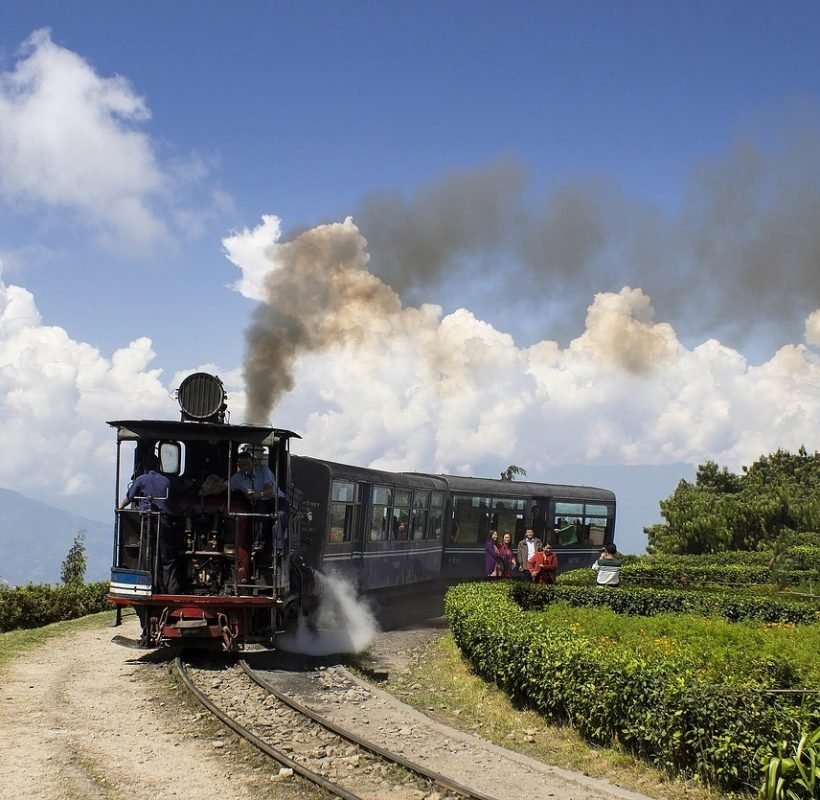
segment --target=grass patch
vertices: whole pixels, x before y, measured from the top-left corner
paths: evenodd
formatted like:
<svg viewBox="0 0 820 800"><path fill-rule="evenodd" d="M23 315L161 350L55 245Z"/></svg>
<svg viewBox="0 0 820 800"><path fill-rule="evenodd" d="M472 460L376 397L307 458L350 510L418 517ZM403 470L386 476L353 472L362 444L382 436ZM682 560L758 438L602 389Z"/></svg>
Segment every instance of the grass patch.
<svg viewBox="0 0 820 800"><path fill-rule="evenodd" d="M59 622L33 629L21 629L0 633L0 669L4 668L14 658L44 644L52 639L85 630L105 628L113 624L116 612L112 610L86 616L77 619Z"/></svg>
<svg viewBox="0 0 820 800"><path fill-rule="evenodd" d="M597 778L607 779L614 784L662 800L714 800L726 796L695 779L686 781L671 778L614 747L600 748L588 744L572 728L547 723L539 714L515 706L503 692L474 675L466 661L462 657L451 636L447 635L432 645L407 674L392 676L383 686L408 704L440 722L480 736L500 746L515 750L549 764Z"/></svg>

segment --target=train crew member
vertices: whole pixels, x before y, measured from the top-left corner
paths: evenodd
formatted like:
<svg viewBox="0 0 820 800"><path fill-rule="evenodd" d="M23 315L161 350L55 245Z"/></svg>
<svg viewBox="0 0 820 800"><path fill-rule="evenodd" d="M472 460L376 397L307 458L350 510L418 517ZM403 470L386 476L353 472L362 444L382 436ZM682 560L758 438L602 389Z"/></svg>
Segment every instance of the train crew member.
<svg viewBox="0 0 820 800"><path fill-rule="evenodd" d="M123 510L136 501L140 512L158 512L158 527L153 527L158 533L158 542L161 579L165 592L172 594L180 594L181 586L178 572L177 557L181 547L168 502L171 485L170 479L159 471L159 461L152 452L143 457L144 472L135 478L129 487L119 507ZM150 515L147 519L147 524L152 524Z"/></svg>
<svg viewBox="0 0 820 800"><path fill-rule="evenodd" d="M500 578L502 575L502 564L500 548L499 537L497 530L492 530L485 545L485 575L490 578Z"/></svg>
<svg viewBox="0 0 820 800"><path fill-rule="evenodd" d="M503 535L500 550L502 562L502 578L511 578L514 570L518 564L513 550L512 537L509 531L505 531Z"/></svg>
<svg viewBox="0 0 820 800"><path fill-rule="evenodd" d="M539 542L536 552L528 561L528 568L532 577L531 578L533 583L546 584L554 584L556 579L557 565L558 567L557 557L552 551L551 545L548 543L542 547Z"/></svg>
<svg viewBox="0 0 820 800"><path fill-rule="evenodd" d="M607 544L602 550L599 559L592 565L592 569L597 572L597 584L603 586L617 586L619 582L620 573L622 565L622 561L616 557L617 553L615 544Z"/></svg>
<svg viewBox="0 0 820 800"><path fill-rule="evenodd" d="M536 538L533 528L526 528L525 537L518 545L518 563L519 571L526 572L529 560L538 550L543 548L543 544L540 538Z"/></svg>
<svg viewBox="0 0 820 800"><path fill-rule="evenodd" d="M261 513L269 512L274 495L275 477L273 473L266 464L255 463L253 455L248 449L239 453L237 460L237 471L231 476L230 487L232 491L241 491L253 504L255 510ZM270 520L258 520L254 526L254 538L253 547L254 553L257 557L263 553L269 553L272 545L272 528Z"/></svg>

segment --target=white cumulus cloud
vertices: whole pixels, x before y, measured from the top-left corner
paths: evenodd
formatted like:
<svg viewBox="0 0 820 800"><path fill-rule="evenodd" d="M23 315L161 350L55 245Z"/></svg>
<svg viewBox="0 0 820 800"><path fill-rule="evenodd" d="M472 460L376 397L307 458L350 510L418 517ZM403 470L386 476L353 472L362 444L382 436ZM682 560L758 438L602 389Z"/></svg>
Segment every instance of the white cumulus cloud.
<svg viewBox="0 0 820 800"><path fill-rule="evenodd" d="M139 338L107 357L91 344L75 341L63 328L43 324L32 294L22 287L7 284L0 280L0 426L3 431L3 446L0 450L0 484L52 504L76 496L87 498L95 513L100 515L99 497L108 497L113 489L114 433L104 422L109 419L151 416L167 417L171 404L168 389L161 383L159 370L149 368L154 355L149 339Z"/></svg>
<svg viewBox="0 0 820 800"><path fill-rule="evenodd" d="M27 206L34 210L43 207L67 213L73 221L92 230L105 245L148 248L169 240L172 233L163 219L172 216L181 232L197 232L201 223L195 222L212 211L181 207L180 196L187 182L203 180L204 161L190 158L187 178L177 162L164 167L148 134L142 128L152 117L147 103L123 76L102 76L80 55L54 42L48 29L35 31L24 43L13 68L0 74L0 196L20 207ZM224 205L225 199L216 194L209 206Z"/></svg>
<svg viewBox="0 0 820 800"><path fill-rule="evenodd" d="M293 389L282 398L271 416L277 423L301 431L305 437L298 450L344 461L397 469L454 471L493 476L511 462L524 466L534 478L554 465L568 463L627 464L699 463L712 458L735 469L778 447L817 449L820 441L812 421L820 412L820 360L803 345L785 346L757 367L748 363L742 354L712 339L690 349L681 344L671 324L656 320L650 297L639 288L624 287L620 292L599 293L589 306L582 332L565 347L549 339L526 348L464 308L444 316L439 306L406 307L381 301L362 309L359 298L346 309L337 296L328 312L336 320L355 315L356 335L340 337L298 357L293 369ZM243 273L235 289L258 298L268 276L283 268L277 253L280 224L276 217L266 217L261 226L224 240L229 257ZM373 281L355 224L348 219L336 234L350 236L350 260L344 263L345 274ZM324 256L304 267L297 259L287 263L295 282L304 268L316 297L321 298L339 272L328 270L327 286L316 265ZM322 241L320 237L305 238L301 246ZM345 252L337 241L334 252Z"/></svg>

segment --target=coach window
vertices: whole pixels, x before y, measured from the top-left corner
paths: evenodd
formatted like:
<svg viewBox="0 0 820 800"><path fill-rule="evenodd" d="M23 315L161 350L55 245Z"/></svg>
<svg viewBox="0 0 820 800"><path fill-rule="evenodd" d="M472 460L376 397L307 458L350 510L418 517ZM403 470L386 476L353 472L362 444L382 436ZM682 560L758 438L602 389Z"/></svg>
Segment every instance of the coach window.
<svg viewBox="0 0 820 800"><path fill-rule="evenodd" d="M443 492L431 492L431 499L430 519L428 533L427 535L429 539L440 539L442 535L443 523L443 514L444 496Z"/></svg>
<svg viewBox="0 0 820 800"><path fill-rule="evenodd" d="M416 491L414 497L413 512L411 518L411 538L414 540L423 540L426 535L428 516L429 518L430 492L422 491Z"/></svg>
<svg viewBox="0 0 820 800"><path fill-rule="evenodd" d="M389 487L379 486L373 486L372 490L371 503L370 526L369 537L370 541L386 541L389 537L389 526L388 522L391 518L390 510L392 505L392 491Z"/></svg>
<svg viewBox="0 0 820 800"><path fill-rule="evenodd" d="M158 447L158 453L161 472L168 475L179 475L182 471L182 448L180 442L161 442Z"/></svg>
<svg viewBox="0 0 820 800"><path fill-rule="evenodd" d="M582 542L584 533L584 508L583 503L561 502L555 502L554 529L558 546L573 546Z"/></svg>
<svg viewBox="0 0 820 800"><path fill-rule="evenodd" d="M500 535L507 531L511 533L514 542L521 537L521 531L525 508L525 503L523 499L500 498L492 498L492 513L490 523L490 530L498 530Z"/></svg>
<svg viewBox="0 0 820 800"><path fill-rule="evenodd" d="M474 496L454 496L452 542L458 544L474 544L484 541L489 534L492 512L492 499L488 497Z"/></svg>
<svg viewBox="0 0 820 800"><path fill-rule="evenodd" d="M585 515L584 520L586 540L589 545L598 546L603 546L606 542L607 523L608 521L607 507L604 505L587 504L585 508Z"/></svg>
<svg viewBox="0 0 820 800"><path fill-rule="evenodd" d="M328 541L332 543L340 543L352 541L356 526L359 496L359 485L352 482L334 480L332 484L330 515L330 524Z"/></svg>
<svg viewBox="0 0 820 800"><path fill-rule="evenodd" d="M412 491L406 490L402 490L396 489L394 494L393 525L394 538L398 540L408 540L410 524Z"/></svg>

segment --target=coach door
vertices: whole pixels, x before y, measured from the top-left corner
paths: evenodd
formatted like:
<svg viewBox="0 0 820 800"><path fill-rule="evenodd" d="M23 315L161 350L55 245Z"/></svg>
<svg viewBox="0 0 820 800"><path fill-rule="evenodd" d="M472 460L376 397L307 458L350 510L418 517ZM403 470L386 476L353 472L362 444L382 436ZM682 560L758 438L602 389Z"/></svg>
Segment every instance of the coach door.
<svg viewBox="0 0 820 800"><path fill-rule="evenodd" d="M550 499L546 497L533 497L530 502L527 511L525 515L527 527L532 527L536 538L540 539L543 543L555 544L551 525L549 524L550 504Z"/></svg>
<svg viewBox="0 0 820 800"><path fill-rule="evenodd" d="M324 560L324 564L335 573L355 582L357 586L361 585L362 533L363 518L362 509L363 490L367 488L365 484L343 478L334 478L331 482L331 489L327 543Z"/></svg>

